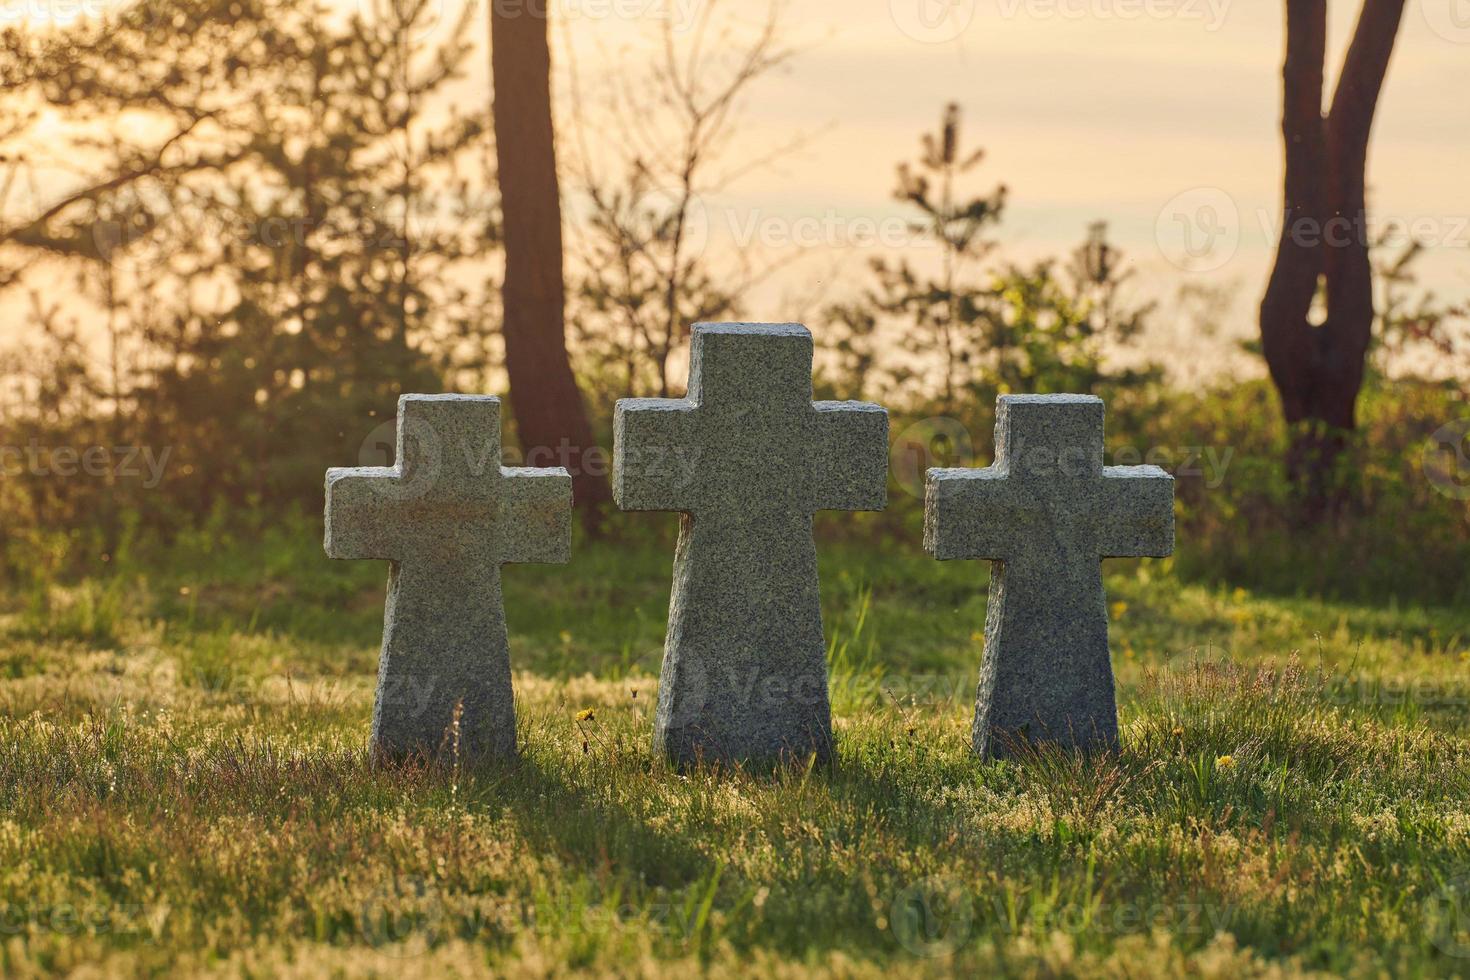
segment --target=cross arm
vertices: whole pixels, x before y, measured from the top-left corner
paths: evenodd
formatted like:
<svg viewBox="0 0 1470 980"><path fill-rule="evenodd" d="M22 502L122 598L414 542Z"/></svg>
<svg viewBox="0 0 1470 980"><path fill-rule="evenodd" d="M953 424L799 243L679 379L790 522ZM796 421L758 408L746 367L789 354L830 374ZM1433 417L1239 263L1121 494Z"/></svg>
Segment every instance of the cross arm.
<svg viewBox="0 0 1470 980"><path fill-rule="evenodd" d="M811 462L813 473L813 507L818 510L882 510L886 506L889 420L886 410L875 404L851 401L825 401L814 403L817 433L816 446Z"/></svg>
<svg viewBox="0 0 1470 980"><path fill-rule="evenodd" d="M1099 547L1102 557L1165 557L1172 554L1174 546L1174 478L1158 466L1116 466L1104 468L1099 515Z"/></svg>
<svg viewBox="0 0 1470 980"><path fill-rule="evenodd" d="M699 452L696 436L696 403L687 399L620 399L615 407L614 432L613 493L616 504L623 510L670 511L689 511L693 509L693 471Z"/></svg>
<svg viewBox="0 0 1470 980"><path fill-rule="evenodd" d="M394 467L364 467L360 468L332 468L327 471L325 490L325 552L333 559L368 559L397 560L401 555L402 542L398 533L398 521L395 511L399 473Z"/></svg>
<svg viewBox="0 0 1470 980"><path fill-rule="evenodd" d="M929 469L926 481L924 534L925 549L938 560L967 559L1005 560L1007 553L1008 539L1014 530L1011 519L1017 511L1015 484L1006 470L997 465L982 469Z"/></svg>
<svg viewBox="0 0 1470 980"><path fill-rule="evenodd" d="M564 563L569 561L571 542L572 480L566 468L502 468L500 472L500 518L497 522L497 560L501 563Z"/></svg>

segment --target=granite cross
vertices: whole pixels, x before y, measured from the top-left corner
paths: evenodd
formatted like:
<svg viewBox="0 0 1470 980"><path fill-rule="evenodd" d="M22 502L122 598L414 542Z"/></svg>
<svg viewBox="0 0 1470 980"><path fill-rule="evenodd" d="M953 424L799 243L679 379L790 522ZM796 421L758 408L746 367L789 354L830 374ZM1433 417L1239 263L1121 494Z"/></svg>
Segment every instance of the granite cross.
<svg viewBox="0 0 1470 980"><path fill-rule="evenodd" d="M407 395L400 398L397 423L397 466L329 470L326 477L325 548L330 558L390 560L384 631L372 731L373 750L388 757L447 755L453 750L466 757L509 756L516 752L516 732L508 646L501 591L500 564L520 562L566 562L570 547L571 482L566 470L501 467L500 400L489 396Z"/></svg>
<svg viewBox="0 0 1470 980"><path fill-rule="evenodd" d="M800 324L696 324L693 330L688 395L683 399L624 399L615 410L614 497L621 509L681 511L668 626L655 725L655 747L678 763L760 761L831 755L831 721L812 516L822 509L877 510L886 505L887 413L867 402L812 402L813 340Z"/></svg>
<svg viewBox="0 0 1470 980"><path fill-rule="evenodd" d="M1004 757L1022 742L1048 741L1083 750L1116 746L1118 727L1101 567L1102 557L1167 557L1173 551L1173 478L1155 466L1107 467L1103 465L1104 405L1099 398L1071 395L1001 396L996 414L996 464L985 469L931 469L926 484L925 546L936 559L989 559L993 561L982 665L973 730L974 749L984 757Z"/></svg>

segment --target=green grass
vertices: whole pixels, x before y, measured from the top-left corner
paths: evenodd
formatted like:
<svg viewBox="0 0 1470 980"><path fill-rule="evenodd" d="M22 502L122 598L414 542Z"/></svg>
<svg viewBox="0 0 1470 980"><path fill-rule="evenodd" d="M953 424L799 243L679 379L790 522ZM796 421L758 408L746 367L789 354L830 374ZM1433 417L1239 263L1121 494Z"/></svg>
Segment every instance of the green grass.
<svg viewBox="0 0 1470 980"><path fill-rule="evenodd" d="M832 767L759 773L672 772L649 751L671 552L658 533L580 547L568 568L510 567L505 574L523 749L517 764L472 770L373 767L364 752L381 619L382 566L328 562L286 529L257 540L125 562L96 580L19 590L0 624L0 973L145 975L167 970L238 975L547 975L570 969L602 974L1061 975L1458 975L1470 970L1469 614L1444 610L1353 606L1180 584L1164 562L1110 564L1108 583L1123 727L1122 752L1089 760L1045 752L1015 763L982 765L967 750L985 595L984 566L927 561L910 542L823 545L823 580L839 747Z"/></svg>

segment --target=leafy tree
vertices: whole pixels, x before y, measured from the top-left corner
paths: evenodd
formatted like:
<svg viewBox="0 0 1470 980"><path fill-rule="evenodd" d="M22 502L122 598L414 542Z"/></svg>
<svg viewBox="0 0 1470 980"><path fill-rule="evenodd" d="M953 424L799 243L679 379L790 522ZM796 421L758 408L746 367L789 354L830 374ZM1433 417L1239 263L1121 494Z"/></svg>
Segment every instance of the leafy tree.
<svg viewBox="0 0 1470 980"><path fill-rule="evenodd" d="M922 272L906 259L872 261L876 283L856 299L828 309L829 334L825 346L836 365L840 387L860 395L871 378L885 373L924 396L924 378L938 374L937 409L951 413L970 403L990 404L998 393L1092 391L1104 385L1158 376L1158 369L1111 371L1104 362L1108 343L1126 343L1138 337L1154 304L1130 305L1125 287L1131 276L1119 251L1107 239L1105 223L1093 224L1085 241L1064 264L1052 259L1025 266L998 260L997 245L991 235L1001 221L1007 196L1004 184L972 198L961 195L957 181L983 162L983 150L961 151L960 111L953 103L945 109L938 132L924 135L919 161L899 166L896 196L921 212L911 229L917 240L938 247L938 274ZM909 363L885 368L885 333L897 331L896 345L911 357Z"/></svg>
<svg viewBox="0 0 1470 980"><path fill-rule="evenodd" d="M921 357L937 350L943 406L953 408L963 387L977 379L978 350L988 338L983 335L983 326L993 321L984 314L993 293L978 270L996 246L985 234L1000 223L1008 193L1005 185L998 185L988 193L968 198L958 198L957 180L982 164L985 150L961 151L960 108L952 103L945 108L938 133L922 135L920 156L916 164L900 163L895 198L916 208L923 217L911 225L912 234L939 247L940 270L937 276L924 275L906 261L891 262L880 258L871 263L879 288L871 295L882 313L908 321L902 340L903 348Z"/></svg>
<svg viewBox="0 0 1470 980"><path fill-rule="evenodd" d="M183 504L189 514L268 499L318 505L323 465L356 462L369 430L390 418L399 391L437 388L446 374L484 371L486 300L462 286L461 264L480 260L496 238L494 205L465 163L483 158L483 122L425 108L460 72L468 53L463 20L444 43L430 50L416 40L433 11L428 0L385 0L368 15L339 18L312 0L181 0L132 6L118 18L39 36L12 30L0 37L0 76L13 92L5 107L13 173L60 189L34 208L11 208L0 239L12 288L61 265L83 286L77 305L47 314L53 320L86 320L99 305L113 330L116 371L109 384L86 375L91 404L75 406L78 416L111 407L131 443L172 451L164 490L138 502ZM33 131L38 106L63 122L69 139L55 155Z"/></svg>

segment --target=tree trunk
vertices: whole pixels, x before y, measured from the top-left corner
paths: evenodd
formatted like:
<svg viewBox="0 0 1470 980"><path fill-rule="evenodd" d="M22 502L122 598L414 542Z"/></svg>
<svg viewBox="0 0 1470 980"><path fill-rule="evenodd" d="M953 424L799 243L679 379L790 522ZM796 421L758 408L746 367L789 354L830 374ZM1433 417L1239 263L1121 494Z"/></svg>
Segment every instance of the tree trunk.
<svg viewBox="0 0 1470 980"><path fill-rule="evenodd" d="M1375 313L1366 208L1366 160L1373 119L1405 7L1405 0L1365 0L1329 113L1323 114L1328 0L1286 0L1283 134L1286 156L1283 219L1275 264L1259 313L1263 350L1292 438L1286 461L1288 478L1298 495L1301 519L1313 524L1327 518L1343 499L1338 464L1356 426L1355 406L1362 383ZM1319 294L1323 316L1319 325L1311 321Z"/></svg>
<svg viewBox="0 0 1470 980"><path fill-rule="evenodd" d="M494 125L506 260L503 288L503 332L512 407L527 465L565 465L572 474L575 500L589 524L595 524L600 506L611 498L601 451L589 456L596 447L581 394L571 369L565 338L562 227L552 119L547 7L535 4L490 3Z"/></svg>

